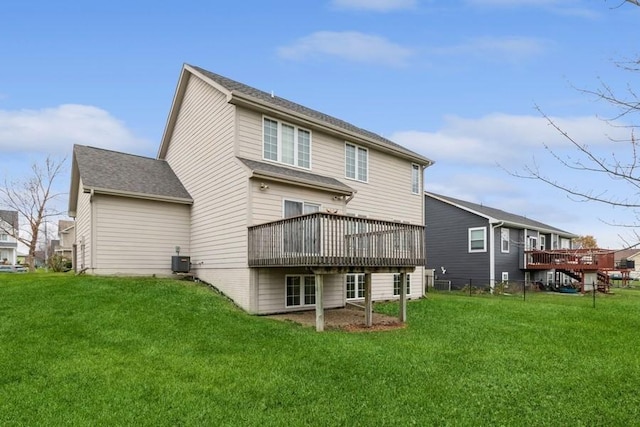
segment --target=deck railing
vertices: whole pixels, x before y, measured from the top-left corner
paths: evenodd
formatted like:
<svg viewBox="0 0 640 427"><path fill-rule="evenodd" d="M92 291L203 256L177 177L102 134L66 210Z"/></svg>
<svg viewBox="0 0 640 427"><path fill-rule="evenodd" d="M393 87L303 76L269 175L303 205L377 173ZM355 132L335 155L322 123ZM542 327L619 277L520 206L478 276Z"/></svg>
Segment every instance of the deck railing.
<svg viewBox="0 0 640 427"><path fill-rule="evenodd" d="M610 269L614 268L614 255L613 251L602 250L598 249L563 249L561 250L533 250L524 252L526 269L556 269L579 270L593 270Z"/></svg>
<svg viewBox="0 0 640 427"><path fill-rule="evenodd" d="M424 265L424 226L317 212L249 227L248 232L248 262L250 267L274 267L293 266L326 267L412 267Z"/></svg>

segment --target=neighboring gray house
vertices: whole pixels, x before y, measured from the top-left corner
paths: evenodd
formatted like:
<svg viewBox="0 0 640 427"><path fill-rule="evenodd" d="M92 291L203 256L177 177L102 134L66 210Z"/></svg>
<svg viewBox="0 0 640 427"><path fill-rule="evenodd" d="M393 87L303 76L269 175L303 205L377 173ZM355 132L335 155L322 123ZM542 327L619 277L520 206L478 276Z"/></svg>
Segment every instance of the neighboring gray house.
<svg viewBox="0 0 640 427"><path fill-rule="evenodd" d="M564 260L568 250L572 249L572 239L579 236L534 220L498 209L437 194L425 192L426 251L427 255L427 269L434 269L435 279L449 281L453 288L460 288L470 283L474 286L483 287L491 287L500 282L537 282L548 283L576 279L563 263L558 262L556 269L533 261L535 259L528 255L530 251L538 251L550 257L556 250L559 255L552 260Z"/></svg>
<svg viewBox="0 0 640 427"><path fill-rule="evenodd" d="M424 291L424 248L423 171L434 162L383 137L333 117L191 65L184 64L156 159L82 146L74 146L69 212L76 220L76 242L79 268L93 274L171 274L171 258L180 247L180 257L190 257L190 273L218 288L248 312L260 314L315 309L321 329L323 308L342 307L350 300L364 300L370 314L371 300L399 299L403 308L405 299L421 297Z"/></svg>
<svg viewBox="0 0 640 427"><path fill-rule="evenodd" d="M18 211L0 210L0 264L4 263L13 265L17 263L17 249L18 243L16 238L14 237L18 231L19 226L18 219Z"/></svg>

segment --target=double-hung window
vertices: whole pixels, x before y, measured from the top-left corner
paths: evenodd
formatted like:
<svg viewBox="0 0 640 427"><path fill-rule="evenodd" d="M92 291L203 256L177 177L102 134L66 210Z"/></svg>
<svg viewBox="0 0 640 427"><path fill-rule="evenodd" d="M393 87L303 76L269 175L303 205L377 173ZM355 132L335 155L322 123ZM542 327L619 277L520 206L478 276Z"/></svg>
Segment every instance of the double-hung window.
<svg viewBox="0 0 640 427"><path fill-rule="evenodd" d="M393 291L393 295L396 296L400 295L400 291L401 287L400 279L401 275L399 273L395 273L393 279L394 286ZM410 285L410 278L411 278L410 274L406 274L406 295L409 295L411 286Z"/></svg>
<svg viewBox="0 0 640 427"><path fill-rule="evenodd" d="M420 192L420 166L416 164L412 164L412 173L411 177L412 181L412 193L415 194L419 194Z"/></svg>
<svg viewBox="0 0 640 427"><path fill-rule="evenodd" d="M502 227L501 232L501 252L504 253L509 253L510 247L510 230Z"/></svg>
<svg viewBox="0 0 640 427"><path fill-rule="evenodd" d="M269 160L309 169L311 168L311 132L305 129L265 117L263 120L263 158Z"/></svg>
<svg viewBox="0 0 640 427"><path fill-rule="evenodd" d="M486 227L477 227L475 228L469 228L468 232L469 234L469 252L486 252Z"/></svg>
<svg viewBox="0 0 640 427"><path fill-rule="evenodd" d="M348 143L345 144L345 176L348 178L364 182L368 182L368 149Z"/></svg>
<svg viewBox="0 0 640 427"><path fill-rule="evenodd" d="M286 278L286 306L288 307L308 305L315 305L316 300L315 287L315 276L311 275L288 275Z"/></svg>

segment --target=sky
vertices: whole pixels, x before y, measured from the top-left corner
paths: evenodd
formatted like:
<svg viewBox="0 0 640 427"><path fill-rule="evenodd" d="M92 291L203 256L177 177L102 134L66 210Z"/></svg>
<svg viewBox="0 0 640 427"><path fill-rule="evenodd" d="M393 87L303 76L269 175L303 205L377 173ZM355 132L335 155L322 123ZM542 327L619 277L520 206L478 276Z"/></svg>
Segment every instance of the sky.
<svg viewBox="0 0 640 427"><path fill-rule="evenodd" d="M617 248L638 242L633 227L620 227L637 223L637 211L579 200L539 180L518 177L533 169L563 184L624 200L637 200L638 194L621 183L598 174L570 170L554 157L576 161L578 152L549 121L598 156L614 157L621 162L633 159L630 139L632 116L609 122L618 113L611 105L585 92L607 86L624 98L633 88L635 74L619 66L638 56L640 8L622 0L413 0L215 1L56 1L27 0L3 3L0 29L0 178L12 183L30 175L30 165L48 156L66 161L66 171L55 184L60 192L68 193L72 145L80 144L155 157L183 63L192 64L339 118L386 137L436 161L425 173L425 190L517 213L579 235L593 235L601 247ZM55 206L65 211L69 194L63 194Z"/></svg>

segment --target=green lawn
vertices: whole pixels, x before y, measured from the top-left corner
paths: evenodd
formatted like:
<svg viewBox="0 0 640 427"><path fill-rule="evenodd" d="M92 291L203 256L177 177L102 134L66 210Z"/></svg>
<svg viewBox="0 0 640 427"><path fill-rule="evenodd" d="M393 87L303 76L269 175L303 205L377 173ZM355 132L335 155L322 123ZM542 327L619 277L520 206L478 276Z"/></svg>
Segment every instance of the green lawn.
<svg viewBox="0 0 640 427"><path fill-rule="evenodd" d="M527 298L430 294L427 299L408 303L408 329L369 333L323 332L263 317L249 316L212 291L199 284L160 279L103 278L52 274L0 275L0 425L261 425L367 426L446 425L587 425L628 426L640 423L640 290L615 290L615 295L597 297L595 310L590 296L527 294ZM378 310L393 313L398 304L376 306Z"/></svg>

